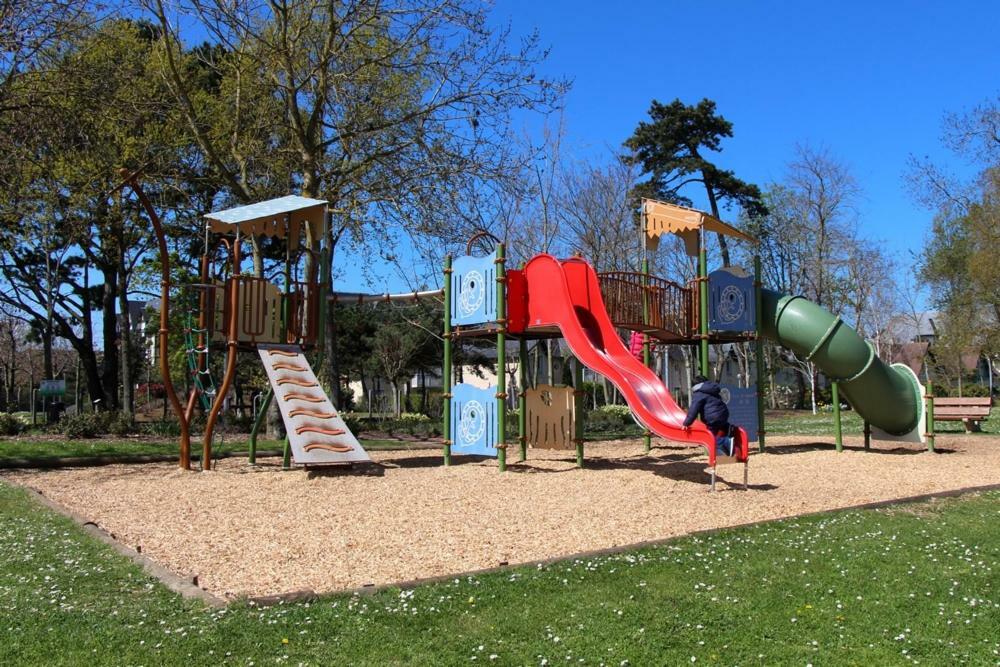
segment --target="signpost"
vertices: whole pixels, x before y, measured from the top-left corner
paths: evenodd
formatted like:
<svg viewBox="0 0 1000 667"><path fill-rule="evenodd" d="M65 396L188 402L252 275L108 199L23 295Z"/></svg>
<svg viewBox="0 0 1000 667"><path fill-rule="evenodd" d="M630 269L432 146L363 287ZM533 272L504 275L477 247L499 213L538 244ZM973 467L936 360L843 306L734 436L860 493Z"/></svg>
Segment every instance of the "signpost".
<svg viewBox="0 0 1000 667"><path fill-rule="evenodd" d="M66 392L66 379L47 379L40 381L40 385L38 391L38 395L45 397L52 396L63 396Z"/></svg>

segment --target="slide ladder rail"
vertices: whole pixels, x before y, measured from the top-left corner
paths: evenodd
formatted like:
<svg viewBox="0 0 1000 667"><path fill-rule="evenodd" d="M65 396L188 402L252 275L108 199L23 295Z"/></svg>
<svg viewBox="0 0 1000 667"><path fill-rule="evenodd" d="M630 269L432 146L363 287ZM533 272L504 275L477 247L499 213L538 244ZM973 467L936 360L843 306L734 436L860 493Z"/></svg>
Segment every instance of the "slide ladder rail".
<svg viewBox="0 0 1000 667"><path fill-rule="evenodd" d="M648 333L661 340L676 340L688 338L695 331L692 327L694 309L691 290L669 280L636 272L606 272L597 274L603 302L611 322L617 327ZM648 303L648 325L644 317L644 303Z"/></svg>

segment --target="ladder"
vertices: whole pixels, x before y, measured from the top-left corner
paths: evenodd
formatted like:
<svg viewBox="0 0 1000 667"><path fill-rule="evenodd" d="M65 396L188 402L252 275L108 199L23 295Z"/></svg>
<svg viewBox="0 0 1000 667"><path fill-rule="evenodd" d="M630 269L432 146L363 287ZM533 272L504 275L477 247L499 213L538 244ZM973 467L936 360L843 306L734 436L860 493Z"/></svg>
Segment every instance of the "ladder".
<svg viewBox="0 0 1000 667"><path fill-rule="evenodd" d="M217 393L215 384L210 371L209 360L209 334L207 330L194 327L194 316L189 312L184 330L186 355L189 372L192 378L194 388L202 407L206 411L210 409ZM198 345L198 335L203 335L206 345Z"/></svg>

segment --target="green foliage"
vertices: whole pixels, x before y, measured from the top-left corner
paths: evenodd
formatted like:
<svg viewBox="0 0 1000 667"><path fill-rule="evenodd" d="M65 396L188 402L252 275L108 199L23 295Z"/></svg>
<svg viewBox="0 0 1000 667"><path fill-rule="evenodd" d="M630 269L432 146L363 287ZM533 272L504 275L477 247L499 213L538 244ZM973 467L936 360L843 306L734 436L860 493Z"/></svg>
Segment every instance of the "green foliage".
<svg viewBox="0 0 1000 667"><path fill-rule="evenodd" d="M342 415L346 426L349 431L357 437L367 428L366 422L364 420L351 416L344 416Z"/></svg>
<svg viewBox="0 0 1000 667"><path fill-rule="evenodd" d="M94 438L106 431L109 420L105 413L93 412L86 412L65 416L58 422L58 428L69 440Z"/></svg>
<svg viewBox="0 0 1000 667"><path fill-rule="evenodd" d="M690 206L692 201L680 191L692 179L702 182L714 207L730 200L749 213L758 215L766 211L759 188L737 178L732 171L721 169L708 159L702 152L721 152L722 139L733 137L732 123L717 113L715 101L704 99L692 106L685 105L679 98L668 104L652 101L649 111L650 122L641 121L633 134L626 142L626 146L635 152L635 159L651 177L636 188L636 194Z"/></svg>
<svg viewBox="0 0 1000 667"><path fill-rule="evenodd" d="M608 404L586 413L586 430L593 432L620 432L622 428L634 424L631 411L628 406Z"/></svg>
<svg viewBox="0 0 1000 667"><path fill-rule="evenodd" d="M112 435L120 437L128 435L135 431L135 425L133 420L127 413L117 413L107 420L107 428L106 432Z"/></svg>
<svg viewBox="0 0 1000 667"><path fill-rule="evenodd" d="M10 413L0 413L0 435L7 436L13 436L19 434L26 429L26 424L14 414Z"/></svg>

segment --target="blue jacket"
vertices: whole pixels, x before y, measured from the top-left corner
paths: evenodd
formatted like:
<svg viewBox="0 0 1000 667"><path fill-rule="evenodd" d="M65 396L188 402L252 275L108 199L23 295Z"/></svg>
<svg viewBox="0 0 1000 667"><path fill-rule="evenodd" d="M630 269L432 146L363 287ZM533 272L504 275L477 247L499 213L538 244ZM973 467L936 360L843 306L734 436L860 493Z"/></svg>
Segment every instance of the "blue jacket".
<svg viewBox="0 0 1000 667"><path fill-rule="evenodd" d="M721 398L721 386L713 381L707 381L696 385L692 389L692 400L683 426L690 426L697 417L714 431L729 429L729 412L728 408Z"/></svg>

